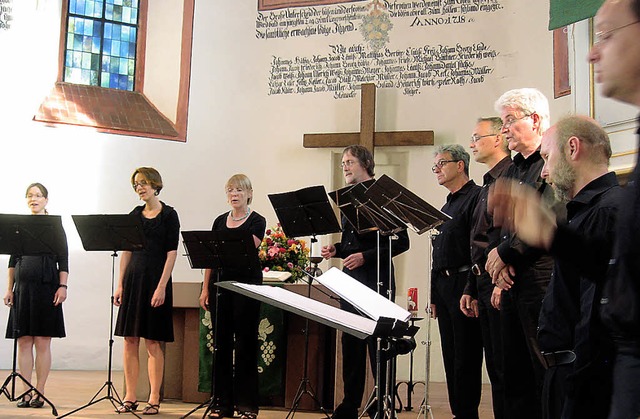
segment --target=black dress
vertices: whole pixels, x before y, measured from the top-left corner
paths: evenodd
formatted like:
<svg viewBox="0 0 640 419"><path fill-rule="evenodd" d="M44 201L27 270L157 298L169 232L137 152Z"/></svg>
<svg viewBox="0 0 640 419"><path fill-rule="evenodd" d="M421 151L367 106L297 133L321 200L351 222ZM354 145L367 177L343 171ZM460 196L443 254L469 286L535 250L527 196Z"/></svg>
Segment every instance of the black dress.
<svg viewBox="0 0 640 419"><path fill-rule="evenodd" d="M172 282L170 277L166 287L165 301L163 305L155 308L151 306L151 299L161 278L168 252L177 250L179 239L179 220L177 212L171 207L161 202L162 206L161 212L153 219L146 219L142 213L144 206L137 207L130 213L141 217L146 242L146 246L144 250L132 252L130 261L124 274L122 299L118 314L115 332L116 336L139 337L159 341L170 342L174 341L172 313L173 304L172 297Z"/></svg>
<svg viewBox="0 0 640 419"><path fill-rule="evenodd" d="M14 338L29 336L66 337L62 305L54 306L54 297L59 285L59 271L68 272L68 254L66 242L66 237L63 237L64 245L64 253L60 255L36 256L11 256L9 262L9 268L15 268L14 279L14 305L11 309L7 326L6 338ZM14 317L17 310L17 325L14 325Z"/></svg>

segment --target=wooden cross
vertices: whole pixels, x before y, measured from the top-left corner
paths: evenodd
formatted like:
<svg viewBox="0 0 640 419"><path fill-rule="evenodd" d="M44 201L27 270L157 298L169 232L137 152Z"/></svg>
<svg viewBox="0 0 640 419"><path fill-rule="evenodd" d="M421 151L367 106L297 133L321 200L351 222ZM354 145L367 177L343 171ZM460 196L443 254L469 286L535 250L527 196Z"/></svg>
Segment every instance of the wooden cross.
<svg viewBox="0 0 640 419"><path fill-rule="evenodd" d="M375 132L375 114L376 86L372 83L368 83L361 86L361 110L360 133L303 134L303 147L308 148L345 147L355 144L359 144L364 146L373 153L376 146L403 146L434 145L434 131L413 131Z"/></svg>

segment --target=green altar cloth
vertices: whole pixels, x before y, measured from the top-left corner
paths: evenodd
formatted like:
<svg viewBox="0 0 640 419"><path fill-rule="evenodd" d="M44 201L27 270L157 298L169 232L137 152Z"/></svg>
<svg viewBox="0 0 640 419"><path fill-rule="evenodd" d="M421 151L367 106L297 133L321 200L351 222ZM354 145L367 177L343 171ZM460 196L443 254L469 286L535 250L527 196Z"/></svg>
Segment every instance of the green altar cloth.
<svg viewBox="0 0 640 419"><path fill-rule="evenodd" d="M280 398L284 399L285 384L286 334L285 316L283 311L267 304L261 304L261 310L258 334L259 348L256 356L258 360L260 404L265 405L270 405L272 400ZM213 342L213 324L210 312L200 309L200 337L199 360L199 384L197 389L201 392L210 393L211 389Z"/></svg>

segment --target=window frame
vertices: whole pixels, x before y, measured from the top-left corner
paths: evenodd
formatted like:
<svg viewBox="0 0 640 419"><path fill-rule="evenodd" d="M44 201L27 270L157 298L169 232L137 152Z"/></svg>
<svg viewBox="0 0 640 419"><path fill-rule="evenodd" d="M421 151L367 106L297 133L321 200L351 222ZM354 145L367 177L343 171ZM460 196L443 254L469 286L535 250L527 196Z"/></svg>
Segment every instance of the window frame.
<svg viewBox="0 0 640 419"><path fill-rule="evenodd" d="M191 59L195 0L181 0L183 5L179 84L177 96L176 122L171 121L158 110L149 99L145 97L153 111L157 113L159 118L165 118L175 129L176 135L164 135L143 130L132 130L100 127L89 124L79 124L94 127L97 131L114 134L137 136L156 139L164 139L185 142L187 135L188 107L191 70ZM129 95L144 95L147 34L147 23L149 7L149 0L139 0L138 38L136 48L136 71L133 91L110 89ZM65 85L84 86L63 82L68 14L68 0L62 0L58 64L58 73L54 90L63 91ZM54 125L59 124L64 124L65 120L53 120L39 119L37 114L34 120ZM87 110L99 112L99 102L94 109ZM86 86L91 88L108 89L97 86ZM42 105L46 105L48 98ZM72 123L78 125L77 121Z"/></svg>

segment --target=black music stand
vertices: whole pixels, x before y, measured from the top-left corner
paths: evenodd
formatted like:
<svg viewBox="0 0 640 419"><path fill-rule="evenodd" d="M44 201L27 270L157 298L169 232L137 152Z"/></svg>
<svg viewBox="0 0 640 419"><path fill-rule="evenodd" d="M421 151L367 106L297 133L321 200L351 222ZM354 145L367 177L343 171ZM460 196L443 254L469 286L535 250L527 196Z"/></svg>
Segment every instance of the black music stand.
<svg viewBox="0 0 640 419"><path fill-rule="evenodd" d="M236 272L244 270L248 273L260 268L260 263L257 254L253 236L248 230L230 230L226 231L182 231L183 241L191 267L195 269L210 269L216 272L215 283L219 283L222 270L227 269L232 269ZM180 418L185 418L201 408L207 406L202 419L215 407L216 399L215 376L215 363L217 352L218 308L219 291L215 293L215 309L213 321L213 358L211 384L211 398L196 407Z"/></svg>
<svg viewBox="0 0 640 419"><path fill-rule="evenodd" d="M114 214L110 215L71 215L82 242L85 251L111 251L112 262L110 308L110 321L108 349L108 373L107 380L88 403L69 412L58 418L63 418L104 400L110 401L115 410L122 406L122 401L115 388L112 381L113 327L114 307L115 261L118 251L138 251L144 249L146 242L140 217L130 214ZM122 413L130 413L137 417L139 417L133 410L127 409ZM96 398L106 388L107 393L104 397Z"/></svg>
<svg viewBox="0 0 640 419"><path fill-rule="evenodd" d="M386 211L375 202L367 195L367 191L377 182L372 179L333 192L329 194L339 207L344 216L360 234L371 231L377 231L378 264L377 268L378 276L377 281L379 294L381 290L380 269L381 254L380 235L386 236L388 240L389 282L387 289L387 299L392 300L392 240L397 237L395 234L406 229L405 223L393 214ZM384 400L389 399L390 389L382 389L379 384L381 380L381 358L380 354L382 341L378 338L376 356L377 360L376 383L374 391L365 404L365 410L376 402L378 415L382 414L384 407ZM389 359L387 371L387 387L389 387L391 380L395 375L395 362Z"/></svg>
<svg viewBox="0 0 640 419"><path fill-rule="evenodd" d="M0 254L5 254L19 256L38 256L67 254L66 238L60 216L44 216L0 214ZM30 392L34 392L52 408L52 414L57 417L57 411L54 405L27 380L21 374L16 371L17 347L17 338L14 338L13 350L12 371L0 388L0 392L6 396L10 402L18 400ZM14 336L19 335L17 315L20 299L14 297L14 304L11 308L13 312L13 320ZM15 381L17 377L29 388L16 397ZM20 279L15 277L14 290ZM10 392L8 386L10 382Z"/></svg>
<svg viewBox="0 0 640 419"><path fill-rule="evenodd" d="M419 235L438 226L446 221L451 219L451 217L435 208L418 196L388 176L383 174L373 185L366 190L365 195L378 206L402 221L413 229Z"/></svg>
<svg viewBox="0 0 640 419"><path fill-rule="evenodd" d="M383 175L367 190L366 195L368 196L382 208L400 219L413 229L419 235L434 228L451 219L451 217L435 208L418 196L388 176ZM425 378L425 398L422 403L420 409L430 410L428 395L429 384L427 378ZM431 322L427 321L427 368L430 358L430 340ZM409 404L407 408L411 405L410 393L409 395ZM427 283L427 289L430 290L430 283ZM409 393L413 390L412 387L407 389ZM428 293L427 302L431 298ZM430 316L430 309L428 308L428 315Z"/></svg>
<svg viewBox="0 0 640 419"><path fill-rule="evenodd" d="M398 218L381 208L377 203L373 202L367 194L368 189L374 185L375 181L372 179L367 181L345 187L329 193L329 195L336 204L341 212L353 226L359 234L377 230L383 235L391 235L406 229L406 225Z"/></svg>
<svg viewBox="0 0 640 419"><path fill-rule="evenodd" d="M312 253L313 245L318 241L315 236L340 232L341 228L330 204L324 186L313 186L290 192L268 195L284 233L289 237L310 236L310 253ZM316 403L328 419L328 414L312 388L308 374L309 330L309 319L305 317L305 325L304 336L305 340L303 364L303 374L290 410L285 418L293 417L298 408L304 394L308 394ZM313 275L306 279L307 285L307 297L310 297ZM317 263L313 273L317 271Z"/></svg>

